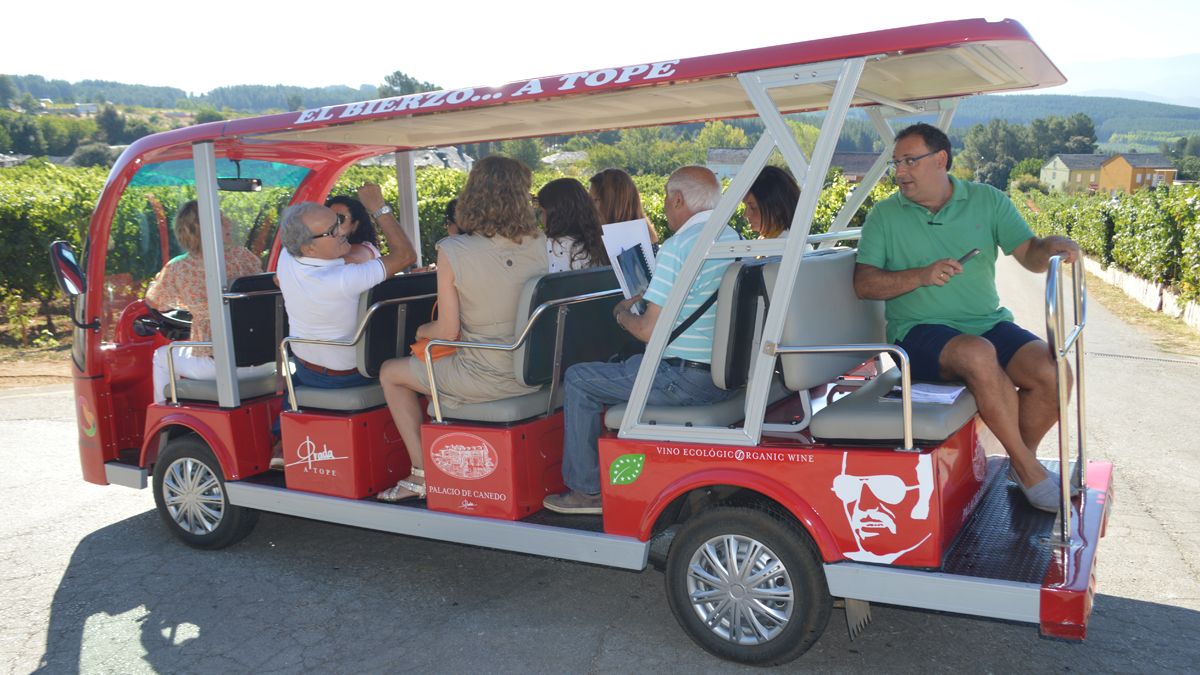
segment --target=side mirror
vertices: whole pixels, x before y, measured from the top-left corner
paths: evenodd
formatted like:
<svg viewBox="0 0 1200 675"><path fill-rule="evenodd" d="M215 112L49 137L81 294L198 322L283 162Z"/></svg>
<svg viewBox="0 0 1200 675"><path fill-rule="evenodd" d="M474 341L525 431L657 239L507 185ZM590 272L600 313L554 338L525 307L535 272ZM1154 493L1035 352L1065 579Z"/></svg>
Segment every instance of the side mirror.
<svg viewBox="0 0 1200 675"><path fill-rule="evenodd" d="M49 248L50 261L58 286L67 297L74 298L87 292L86 278L82 273L78 264L74 250L69 243L60 240L52 243Z"/></svg>

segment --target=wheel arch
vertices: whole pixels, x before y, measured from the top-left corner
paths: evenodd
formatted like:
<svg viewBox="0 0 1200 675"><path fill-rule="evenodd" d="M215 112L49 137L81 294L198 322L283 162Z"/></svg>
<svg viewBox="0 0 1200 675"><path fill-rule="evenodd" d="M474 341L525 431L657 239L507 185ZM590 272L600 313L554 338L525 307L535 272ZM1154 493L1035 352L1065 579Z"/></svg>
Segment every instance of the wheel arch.
<svg viewBox="0 0 1200 675"><path fill-rule="evenodd" d="M234 464L234 459L228 448L220 442L219 437L212 427L199 419L184 412L176 412L161 417L146 431L139 465L149 470L157 460L157 454L168 441L190 433L198 437L207 445L219 464L224 480L234 480L229 470ZM162 436L162 443L155 442Z"/></svg>
<svg viewBox="0 0 1200 675"><path fill-rule="evenodd" d="M733 499L762 502L775 506L790 516L809 534L825 562L839 560L842 556L834 537L818 513L804 497L782 482L751 472L722 469L695 473L668 485L648 506L639 527L640 538L645 540L675 524L681 523L714 505Z"/></svg>

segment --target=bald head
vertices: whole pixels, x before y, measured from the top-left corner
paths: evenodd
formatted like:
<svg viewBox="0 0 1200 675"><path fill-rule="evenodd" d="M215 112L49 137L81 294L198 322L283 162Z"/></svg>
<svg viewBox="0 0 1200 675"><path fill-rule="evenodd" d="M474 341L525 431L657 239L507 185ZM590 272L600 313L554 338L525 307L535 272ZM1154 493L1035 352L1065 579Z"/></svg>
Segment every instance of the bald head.
<svg viewBox="0 0 1200 675"><path fill-rule="evenodd" d="M685 166L672 173L666 184L664 210L670 229L675 232L695 214L713 209L719 200L721 193L721 186L713 172L703 166Z"/></svg>

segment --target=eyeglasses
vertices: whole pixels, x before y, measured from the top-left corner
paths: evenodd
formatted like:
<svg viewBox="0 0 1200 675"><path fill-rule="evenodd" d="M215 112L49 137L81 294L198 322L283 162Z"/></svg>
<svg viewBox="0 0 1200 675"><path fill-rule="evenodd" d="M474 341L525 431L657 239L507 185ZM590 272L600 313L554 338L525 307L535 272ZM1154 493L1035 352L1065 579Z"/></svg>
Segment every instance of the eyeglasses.
<svg viewBox="0 0 1200 675"><path fill-rule="evenodd" d="M335 222L331 228L322 234L312 236L311 239L315 240L321 238L338 236L339 227L345 222L346 216L343 214L337 213L335 216Z"/></svg>
<svg viewBox="0 0 1200 675"><path fill-rule="evenodd" d="M898 476L884 475L878 475L863 477L841 474L834 478L832 489L840 500L846 503L857 501L861 494L862 487L865 483L879 501L893 505L900 503L904 498L906 492L911 489Z"/></svg>
<svg viewBox="0 0 1200 675"><path fill-rule="evenodd" d="M892 159L887 161L887 165L891 170L895 170L899 165L903 165L908 168L914 167L920 160L933 155L941 150L936 150L918 156L899 159Z"/></svg>

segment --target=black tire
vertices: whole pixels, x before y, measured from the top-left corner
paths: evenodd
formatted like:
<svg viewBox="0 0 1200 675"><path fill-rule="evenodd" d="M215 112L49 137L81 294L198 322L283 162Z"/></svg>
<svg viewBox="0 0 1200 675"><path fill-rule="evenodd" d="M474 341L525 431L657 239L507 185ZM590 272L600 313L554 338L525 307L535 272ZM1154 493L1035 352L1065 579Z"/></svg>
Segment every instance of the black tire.
<svg viewBox="0 0 1200 675"><path fill-rule="evenodd" d="M225 489L225 483L219 464L206 444L193 434L171 440L159 454L153 474L153 489L156 506L160 516L170 531L189 546L202 549L219 549L232 545L247 536L256 524L259 516L258 511L230 505Z"/></svg>
<svg viewBox="0 0 1200 675"><path fill-rule="evenodd" d="M752 506L716 506L685 522L671 548L667 563L666 578L668 602L678 622L691 639L708 652L723 659L756 666L768 666L790 662L808 650L822 634L830 617L832 602L816 548L807 533L784 514ZM751 588L739 583L745 576L724 584L718 562L724 563L731 543L737 550L737 566L747 562L746 553L756 551L744 570L776 570L756 580ZM693 593L710 593L707 599L693 601ZM699 570L709 571L709 577L695 573Z"/></svg>

